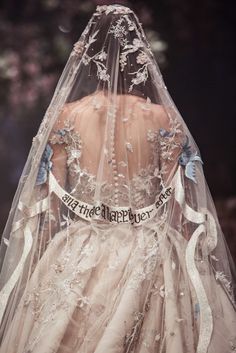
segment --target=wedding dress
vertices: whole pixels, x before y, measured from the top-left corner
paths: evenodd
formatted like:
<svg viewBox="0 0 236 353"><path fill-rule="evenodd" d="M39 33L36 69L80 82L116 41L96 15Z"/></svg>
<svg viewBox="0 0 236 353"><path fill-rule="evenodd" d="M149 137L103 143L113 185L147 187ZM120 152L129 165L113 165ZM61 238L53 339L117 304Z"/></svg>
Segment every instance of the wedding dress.
<svg viewBox="0 0 236 353"><path fill-rule="evenodd" d="M20 180L3 234L0 252L1 265L0 282L0 334L1 340L0 353L228 353L236 350L235 266L220 226L212 198L205 179L200 151L168 92L141 25L133 11L125 5L98 6L81 36L75 44L33 143Z"/></svg>

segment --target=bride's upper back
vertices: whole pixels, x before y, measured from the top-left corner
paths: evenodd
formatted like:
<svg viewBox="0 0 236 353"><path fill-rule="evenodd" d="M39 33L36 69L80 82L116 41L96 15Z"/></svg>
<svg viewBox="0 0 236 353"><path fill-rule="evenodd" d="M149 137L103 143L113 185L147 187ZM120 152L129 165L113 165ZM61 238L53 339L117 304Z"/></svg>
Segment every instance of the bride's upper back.
<svg viewBox="0 0 236 353"><path fill-rule="evenodd" d="M160 127L163 127L168 119L162 106L152 103L147 99L131 95L117 95L112 109L111 100L102 91L70 103L66 104L53 130L51 137L51 143L56 141L53 134L62 129L61 143L65 142L65 147L67 155L67 165L69 169L69 181L72 186L81 185L75 192L76 194L83 190L83 195L77 195L88 201L93 198L93 193L96 183L103 184L104 198L112 196L114 188L118 188L123 200L122 205L127 197L127 190L131 188L135 206L141 207L149 203L149 199L158 188L158 181L157 174L159 166L158 137Z"/></svg>

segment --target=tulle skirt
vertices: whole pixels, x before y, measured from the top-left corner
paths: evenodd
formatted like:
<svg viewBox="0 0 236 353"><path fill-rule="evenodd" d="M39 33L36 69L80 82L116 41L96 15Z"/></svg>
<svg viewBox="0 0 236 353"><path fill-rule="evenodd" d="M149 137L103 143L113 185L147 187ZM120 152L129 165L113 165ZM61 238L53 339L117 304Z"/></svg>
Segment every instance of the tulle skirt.
<svg viewBox="0 0 236 353"><path fill-rule="evenodd" d="M158 233L149 225L136 228L126 224L118 225L97 224L79 220L70 224L67 228L56 233L37 265L21 298L0 348L0 353L152 353L193 353L197 352L220 353L232 352L236 342L236 315L232 305L221 285L217 282L213 274L201 275L213 318L213 329L210 342L207 343L208 327L205 321L206 329L201 331L202 319L201 312L210 308L200 308L194 287L189 278L185 262L185 252L188 241L177 232L169 228L168 234ZM202 340L201 348L197 345Z"/></svg>

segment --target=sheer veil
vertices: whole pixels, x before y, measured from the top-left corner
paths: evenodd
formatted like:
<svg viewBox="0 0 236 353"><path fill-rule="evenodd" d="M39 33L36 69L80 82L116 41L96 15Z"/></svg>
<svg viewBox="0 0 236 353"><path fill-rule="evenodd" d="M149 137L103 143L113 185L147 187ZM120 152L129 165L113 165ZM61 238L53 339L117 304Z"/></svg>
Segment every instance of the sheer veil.
<svg viewBox="0 0 236 353"><path fill-rule="evenodd" d="M148 296L162 267L163 278L158 289L166 308L164 323L171 319L168 310L170 297L176 304L183 294L188 295L189 301L179 314L188 324L193 325L193 319L190 314L198 311L198 336L196 340L199 353L206 352L212 335L215 312L221 317L223 298L227 297L231 307L235 309L236 283L236 269L221 229L212 197L205 178L203 168L207 161L202 160L200 151L180 113L171 98L138 18L130 8L118 4L97 7L81 36L75 44L60 78L49 106L45 113L37 134L33 138L31 148L16 191L2 237L0 252L0 316L1 320L0 337L4 340L17 310L23 310L19 304L31 287L31 281L36 288L42 278L37 270L42 262L44 274L57 265L56 274L63 273L62 264L52 264L51 251L62 234L68 243L76 233L77 241L85 236L79 227L93 230L93 242L97 249L103 249L99 242L108 236L131 237L142 247L149 235L145 256L135 259L144 273L143 296L143 307L147 309ZM92 263L92 255L86 258L86 272L100 262L101 252ZM129 352L133 343L131 339L126 341L125 352ZM164 344L166 337L162 332L158 344ZM103 300L109 302L109 292L104 292ZM85 256L85 249L76 255ZM59 255L55 251L54 260ZM97 276L96 281L103 281ZM107 287L111 279L107 279Z"/></svg>

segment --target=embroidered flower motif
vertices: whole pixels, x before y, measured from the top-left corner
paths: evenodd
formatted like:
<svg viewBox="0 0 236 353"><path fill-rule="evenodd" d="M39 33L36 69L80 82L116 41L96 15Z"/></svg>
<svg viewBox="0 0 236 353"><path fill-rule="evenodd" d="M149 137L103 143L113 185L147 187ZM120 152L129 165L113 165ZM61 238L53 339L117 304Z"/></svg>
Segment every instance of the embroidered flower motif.
<svg viewBox="0 0 236 353"><path fill-rule="evenodd" d="M105 60L106 60L107 56L107 53L105 51L101 51L101 53L99 53L97 57L98 57L98 59L102 61Z"/></svg>
<svg viewBox="0 0 236 353"><path fill-rule="evenodd" d="M120 25L120 23L119 23L115 26L116 25L111 26L111 28L109 32L109 33L113 33L115 38L122 39L124 35L128 34L127 33L125 27Z"/></svg>
<svg viewBox="0 0 236 353"><path fill-rule="evenodd" d="M64 121L64 126L57 130L51 135L50 141L51 143L66 144L62 146L66 150L67 158L68 175L70 182L70 193L75 197L89 203L94 201L94 195L97 185L97 177L81 166L81 157L83 153L83 143L79 132L76 130L72 121L68 119ZM138 171L138 174L134 174L130 182L129 187L125 182L125 176L119 173L118 177L124 179L124 182L119 184L119 200L128 205L130 201L128 193L128 190L131 190L132 200L131 200L133 207L139 208L147 206L152 201L157 189L159 175L158 158L156 151L157 146L155 142L152 147L155 149L151 155L148 165ZM101 187L101 194L105 203L110 204L114 204L115 200L114 186L105 180ZM158 131L149 130L147 137L155 141L158 139ZM130 141L124 142L124 146L131 154L134 148ZM118 163L120 167L127 168L127 161L119 161ZM108 151L106 148L103 153L107 155ZM157 161L154 157L157 156Z"/></svg>
<svg viewBox="0 0 236 353"><path fill-rule="evenodd" d="M137 57L136 60L137 63L140 64L144 64L148 62L149 60L149 58L147 54L143 52L140 52Z"/></svg>
<svg viewBox="0 0 236 353"><path fill-rule="evenodd" d="M96 11L96 12L101 13L105 12L106 16L107 15L111 12L114 11L114 7L113 9L112 7L107 5L102 5L104 6L97 6Z"/></svg>
<svg viewBox="0 0 236 353"><path fill-rule="evenodd" d="M131 80L132 84L130 86L128 91L131 92L133 88L134 85L138 85L142 83L145 83L148 77L148 71L146 66L142 67L142 70L141 70L130 74L135 74L135 77Z"/></svg>
<svg viewBox="0 0 236 353"><path fill-rule="evenodd" d="M144 47L144 43L138 38L134 38L133 41L133 45L135 49L136 50L137 50L142 47Z"/></svg>
<svg viewBox="0 0 236 353"><path fill-rule="evenodd" d="M91 61L96 65L97 69L97 76L100 80L105 81L110 81L110 76L107 72L107 68L104 64L103 61L106 60L107 56L107 54L102 48L102 50L98 52L92 56L89 56L87 53L83 55L82 62L85 65L89 65ZM90 36L88 42L85 46L87 48L94 42L98 39L95 38L99 31L97 30Z"/></svg>
<svg viewBox="0 0 236 353"><path fill-rule="evenodd" d="M107 73L106 69L102 69L98 68L98 70L97 74L100 80L107 81L109 81L110 75L108 74Z"/></svg>
<svg viewBox="0 0 236 353"><path fill-rule="evenodd" d="M111 26L111 27L108 33L111 34L113 34L114 38L116 38L119 42L121 46L125 46L127 43L127 33L126 26L121 24L124 22L125 24L124 19L125 18L119 18L121 19L117 20L116 24Z"/></svg>
<svg viewBox="0 0 236 353"><path fill-rule="evenodd" d="M47 179L48 172L52 167L52 163L50 160L53 154L53 151L49 144L47 144L42 156L40 163L40 164L36 181L36 185L40 185L45 183Z"/></svg>
<svg viewBox="0 0 236 353"><path fill-rule="evenodd" d="M182 147L182 152L179 158L179 164L185 167L185 176L196 183L197 183L196 178L196 170L195 161L198 161L202 163L203 165L203 162L200 156L198 156L196 151L191 151L191 147L189 144L189 139L187 135L186 136L186 141Z"/></svg>
<svg viewBox="0 0 236 353"><path fill-rule="evenodd" d="M152 142L152 143L157 141L158 136L156 131L154 131L150 129L148 129L147 134L147 141Z"/></svg>
<svg viewBox="0 0 236 353"><path fill-rule="evenodd" d="M132 193L132 202L136 205L137 209L138 207L142 208L143 207L147 204L146 200L152 199L155 194L157 187L157 179L156 177L152 175L153 166L154 165L150 164L147 167L147 169L143 168L138 172L138 174L133 177L130 184Z"/></svg>
<svg viewBox="0 0 236 353"><path fill-rule="evenodd" d="M136 71L128 73L133 76L129 85L128 91L131 92L134 86L143 83L145 83L149 75L148 65L155 65L150 58L154 56L153 55L149 44L143 41L145 36L140 23L138 27L126 14L133 12L129 8L121 5L106 5L102 6L98 6L96 14L99 15L102 13L109 14L110 12L115 13L121 13L125 15L117 19L114 25L112 24L107 34L111 34L118 40L121 47L119 60L120 66L120 70L123 71L128 61L128 55L129 55L140 50L136 58L136 63L142 66ZM107 53L103 50L90 56L87 50L81 60L84 65L89 65L92 61L97 67L97 77L103 81L107 81L110 85L110 76L107 71L107 67L103 64L107 57ZM85 45L81 40L74 44L74 50L75 54L80 55L83 53L84 49L88 49L97 39L96 37L99 32L99 29L90 35ZM136 36L131 42L129 35L128 35L130 31L134 31ZM143 52L144 47L149 52ZM141 33L139 32L141 27Z"/></svg>

